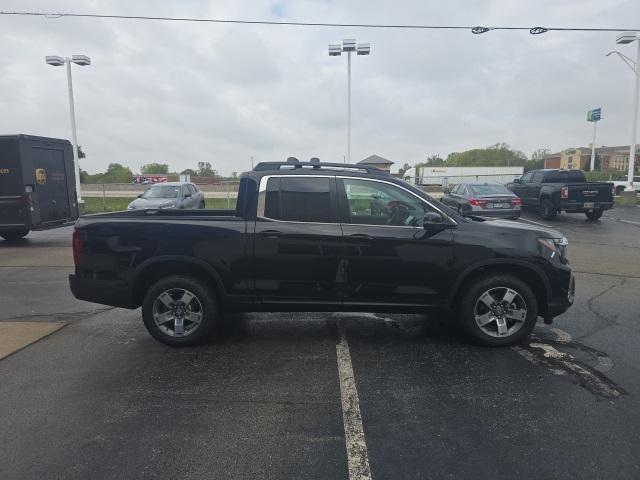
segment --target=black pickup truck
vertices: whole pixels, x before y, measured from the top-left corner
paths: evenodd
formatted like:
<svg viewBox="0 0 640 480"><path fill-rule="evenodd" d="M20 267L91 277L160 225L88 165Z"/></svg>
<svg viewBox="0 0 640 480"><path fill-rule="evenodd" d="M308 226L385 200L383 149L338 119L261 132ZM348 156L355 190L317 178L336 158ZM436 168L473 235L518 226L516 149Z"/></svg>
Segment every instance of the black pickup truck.
<svg viewBox="0 0 640 480"><path fill-rule="evenodd" d="M611 209L614 205L615 188L611 182L587 182L583 170L542 169L528 172L522 177L505 186L520 197L523 206L535 207L544 219L551 220L559 213L563 211L570 213L584 213L589 220L596 220L600 218L605 210Z"/></svg>
<svg viewBox="0 0 640 480"><path fill-rule="evenodd" d="M557 231L506 221L463 217L411 185L375 168L336 163L299 162L287 163L266 162L241 176L236 210L143 210L84 216L78 220L73 236L75 271L70 277L70 287L76 298L124 308L142 307L143 322L152 336L171 346L191 345L210 335L222 311L296 311L453 312L471 336L484 345L508 345L523 340L530 332L539 316L548 322L571 306L574 296L574 281L566 255L566 239Z"/></svg>

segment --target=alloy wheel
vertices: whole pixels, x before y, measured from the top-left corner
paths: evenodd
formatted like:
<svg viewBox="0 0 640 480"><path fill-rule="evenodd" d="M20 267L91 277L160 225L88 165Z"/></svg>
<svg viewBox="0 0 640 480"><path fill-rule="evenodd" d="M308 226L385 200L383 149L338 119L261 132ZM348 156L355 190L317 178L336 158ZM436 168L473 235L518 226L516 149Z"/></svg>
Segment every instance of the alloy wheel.
<svg viewBox="0 0 640 480"><path fill-rule="evenodd" d="M521 329L524 324L527 317L527 307L523 296L513 289L506 287L495 287L484 292L478 299L475 304L474 313L475 320L479 328L487 335L493 337L502 338L510 336L514 334Z"/></svg>
<svg viewBox="0 0 640 480"><path fill-rule="evenodd" d="M180 288L175 288L165 291L158 295L154 302L152 311L154 321L160 331L167 335L174 337L183 337L187 336L195 331L201 323L203 314L203 308L201 303L197 296L188 290Z"/></svg>

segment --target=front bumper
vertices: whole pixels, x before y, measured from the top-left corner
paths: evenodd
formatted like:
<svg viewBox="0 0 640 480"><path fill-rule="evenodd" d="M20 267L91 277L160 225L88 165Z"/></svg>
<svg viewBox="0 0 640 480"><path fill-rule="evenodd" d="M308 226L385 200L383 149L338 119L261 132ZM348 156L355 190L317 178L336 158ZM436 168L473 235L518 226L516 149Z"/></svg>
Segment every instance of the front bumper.
<svg viewBox="0 0 640 480"><path fill-rule="evenodd" d="M69 284L71 291L75 298L86 301L110 306L133 309L137 307L133 301L133 296L131 290L127 287L113 285L112 282L101 281L79 278L72 273L69 277Z"/></svg>
<svg viewBox="0 0 640 480"><path fill-rule="evenodd" d="M554 317L560 315L568 310L574 302L575 296L575 277L571 273L566 295L559 297L551 297L547 303L547 307L545 317Z"/></svg>

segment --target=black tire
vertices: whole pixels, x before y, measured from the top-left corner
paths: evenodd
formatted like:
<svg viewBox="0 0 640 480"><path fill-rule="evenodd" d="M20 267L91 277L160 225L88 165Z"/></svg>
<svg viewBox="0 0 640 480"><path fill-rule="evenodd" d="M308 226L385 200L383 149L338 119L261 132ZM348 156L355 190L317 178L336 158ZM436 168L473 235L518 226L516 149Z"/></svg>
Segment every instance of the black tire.
<svg viewBox="0 0 640 480"><path fill-rule="evenodd" d="M616 195L619 196L625 191L625 187L623 186L617 186L615 190Z"/></svg>
<svg viewBox="0 0 640 480"><path fill-rule="evenodd" d="M601 209L593 209L595 210L585 212L585 214L588 220L593 221L595 221L602 217L604 211Z"/></svg>
<svg viewBox="0 0 640 480"><path fill-rule="evenodd" d="M481 278L468 287L461 298L458 310L458 320L463 330L476 342L482 345L494 347L514 345L528 337L535 325L538 314L538 307L536 298L532 290L525 282L509 275L495 274ZM515 297L514 303L510 303L505 312L507 316L519 312L526 315L524 321L516 321L511 318L506 318L507 331L513 331L503 336L498 335L498 326L497 321L490 321L483 329L476 320L476 308L484 308L489 312L489 308L479 299L483 298L486 292L498 292L497 298L493 297L496 301L496 309L500 304L500 292L504 291L506 296L507 289L516 292L519 297ZM485 331L493 329L495 323L495 337ZM523 305L515 305L519 302Z"/></svg>
<svg viewBox="0 0 640 480"><path fill-rule="evenodd" d="M7 241L15 241L19 240L23 238L28 234L30 230L26 229L22 229L24 230L17 230L5 231L1 233L0 232L0 236L6 240Z"/></svg>
<svg viewBox="0 0 640 480"><path fill-rule="evenodd" d="M205 209L205 201L203 201L205 200L201 201L198 208L201 209Z"/></svg>
<svg viewBox="0 0 640 480"><path fill-rule="evenodd" d="M540 205L539 209L540 215L543 219L548 220L552 220L557 216L557 211L552 201L548 198L540 199Z"/></svg>
<svg viewBox="0 0 640 480"><path fill-rule="evenodd" d="M142 311L143 321L149 333L160 342L173 347L193 346L202 342L214 331L218 320L218 303L216 297L205 283L197 279L186 276L170 276L155 283L149 288L144 297L142 305ZM159 298L168 292L175 305L179 310L178 315L182 312L184 334L176 333L174 316L169 312L173 312ZM153 319L156 312L159 316L165 313L170 319L161 326ZM185 291L192 294L193 298L186 305L181 306L181 293ZM195 322L191 321L187 318L200 312L200 322L194 327ZM154 306L157 300L159 303L154 313ZM157 308L167 309L158 313Z"/></svg>

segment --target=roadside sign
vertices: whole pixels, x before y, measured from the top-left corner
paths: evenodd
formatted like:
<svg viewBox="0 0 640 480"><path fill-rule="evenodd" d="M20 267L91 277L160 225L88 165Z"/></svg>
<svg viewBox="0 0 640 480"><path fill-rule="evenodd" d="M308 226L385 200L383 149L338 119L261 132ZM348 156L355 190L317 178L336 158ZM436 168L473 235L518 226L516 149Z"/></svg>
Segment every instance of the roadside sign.
<svg viewBox="0 0 640 480"><path fill-rule="evenodd" d="M588 111L587 116L587 121L590 122L595 122L600 120L601 118L601 108L599 108Z"/></svg>

